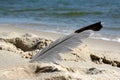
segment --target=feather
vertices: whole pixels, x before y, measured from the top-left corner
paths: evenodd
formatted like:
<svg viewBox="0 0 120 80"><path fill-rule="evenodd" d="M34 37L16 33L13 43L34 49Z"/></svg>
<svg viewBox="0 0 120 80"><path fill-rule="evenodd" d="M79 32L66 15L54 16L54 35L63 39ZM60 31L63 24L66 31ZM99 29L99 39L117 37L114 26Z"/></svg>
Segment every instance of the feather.
<svg viewBox="0 0 120 80"><path fill-rule="evenodd" d="M54 62L55 63L61 60L61 58L60 54L64 54L70 52L72 48L74 48L81 44L83 39L88 38L91 34L91 32L89 31L84 31L85 29L85 27L83 31L85 32L80 32L82 31L78 32L78 31L72 34L66 36L57 40L52 44L45 48L39 53L32 57L31 61L29 62L38 62L42 61L49 62ZM88 26L86 29L88 30Z"/></svg>
<svg viewBox="0 0 120 80"><path fill-rule="evenodd" d="M91 32L82 32L81 34L75 33L74 33L70 35L68 35L63 38L61 38L57 40L52 44L49 46L45 48L39 53L34 56L31 61L31 62L38 61L49 61L54 62L60 60L59 52L60 53L66 53L72 50L69 49L77 47L81 42L82 44L82 39L89 37L90 33Z"/></svg>

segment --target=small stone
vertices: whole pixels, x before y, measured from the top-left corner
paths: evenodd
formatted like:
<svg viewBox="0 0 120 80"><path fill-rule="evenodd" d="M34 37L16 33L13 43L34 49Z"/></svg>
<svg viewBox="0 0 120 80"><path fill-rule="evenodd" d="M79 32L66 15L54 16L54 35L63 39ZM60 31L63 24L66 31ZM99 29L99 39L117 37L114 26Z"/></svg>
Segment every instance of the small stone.
<svg viewBox="0 0 120 80"><path fill-rule="evenodd" d="M100 74L104 71L102 70L97 69L95 68L91 68L89 69L88 69L86 73L92 75Z"/></svg>

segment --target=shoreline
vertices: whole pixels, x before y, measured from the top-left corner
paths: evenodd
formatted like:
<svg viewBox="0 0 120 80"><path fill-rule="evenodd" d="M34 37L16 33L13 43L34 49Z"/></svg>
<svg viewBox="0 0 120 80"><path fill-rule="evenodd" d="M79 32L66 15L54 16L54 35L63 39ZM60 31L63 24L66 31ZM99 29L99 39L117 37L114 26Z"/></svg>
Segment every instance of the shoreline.
<svg viewBox="0 0 120 80"><path fill-rule="evenodd" d="M42 33L40 32L45 33L49 34L50 32L50 34L62 36L71 34L73 31L68 31L70 32L63 31L62 33L62 30L55 30L57 31L47 28L50 26L39 24L24 24L26 23L22 24L22 23L19 24L15 23L17 24L13 23L6 23L8 24L3 23L5 24L0 24L0 26L3 26L7 28L8 27L13 28L14 26L15 29L19 28L17 29L21 29L17 31L19 32L23 30L24 32L24 29L28 31L26 32L32 32L30 33L34 32L37 36L38 35ZM95 32L97 33L93 33L95 34L91 36L91 38L99 40L103 40L107 41L118 42L120 43L120 36L118 35L113 35L109 34L111 35L106 34L102 34L98 32ZM39 28L33 28L37 26ZM4 30L6 29L4 28L3 28ZM48 36L47 36L47 37L51 38ZM41 30L39 29L42 28ZM25 27L27 28L24 28Z"/></svg>
<svg viewBox="0 0 120 80"><path fill-rule="evenodd" d="M23 28L17 27L14 23L13 25L7 24L0 24L1 33L4 32L8 33L12 32L16 32L20 34L20 36L23 32L23 34L26 33L34 33L36 35L41 37L42 38L50 38L50 39L54 40L65 35L62 34L49 32L39 31L27 28ZM49 36L50 33L52 36ZM1 26L2 26L2 27L1 28ZM54 36L55 36L55 37L54 38ZM52 37L53 38L51 38L51 37Z"/></svg>

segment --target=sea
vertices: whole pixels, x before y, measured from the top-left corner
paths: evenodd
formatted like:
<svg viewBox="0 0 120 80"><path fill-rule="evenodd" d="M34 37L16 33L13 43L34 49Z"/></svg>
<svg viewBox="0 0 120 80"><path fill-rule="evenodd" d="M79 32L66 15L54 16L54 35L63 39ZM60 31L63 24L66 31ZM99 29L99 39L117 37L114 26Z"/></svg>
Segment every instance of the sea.
<svg viewBox="0 0 120 80"><path fill-rule="evenodd" d="M34 29L34 30L50 32L58 33L67 34L73 33L75 30L88 25L101 21L103 26L104 26L102 30L94 34L93 38L106 40L120 42L120 0L0 0L0 24L16 24L21 25L17 27Z"/></svg>

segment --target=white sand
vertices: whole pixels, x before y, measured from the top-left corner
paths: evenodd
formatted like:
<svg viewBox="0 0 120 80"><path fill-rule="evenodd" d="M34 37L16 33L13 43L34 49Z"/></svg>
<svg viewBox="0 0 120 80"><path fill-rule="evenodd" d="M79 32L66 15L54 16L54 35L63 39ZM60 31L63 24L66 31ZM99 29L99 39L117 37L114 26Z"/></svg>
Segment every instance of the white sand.
<svg viewBox="0 0 120 80"><path fill-rule="evenodd" d="M7 24L1 24L0 27L0 53L0 80L120 80L120 57L119 59L120 53L120 43L116 42L107 41L101 40L97 40L89 38L82 41L84 42L70 52L66 54L60 54L63 60L57 64L51 63L29 63L29 59L27 59L25 59L26 55L28 58L30 58L29 56L34 54L40 51L41 46L44 46L44 41L42 45L40 43L38 49L29 51L24 51L20 48L15 45L13 40L16 40L16 38L23 41L24 45L27 45L31 50L31 46L37 42L34 41L40 38L52 40L54 41L55 40L58 38L63 36L62 34L58 34L45 32L38 31L27 29L20 28L14 27L18 25L11 24L13 25ZM14 43L10 43L11 40ZM26 42L27 40L28 42L28 43ZM26 34L27 32L27 36Z"/></svg>

